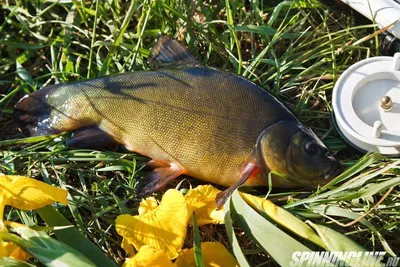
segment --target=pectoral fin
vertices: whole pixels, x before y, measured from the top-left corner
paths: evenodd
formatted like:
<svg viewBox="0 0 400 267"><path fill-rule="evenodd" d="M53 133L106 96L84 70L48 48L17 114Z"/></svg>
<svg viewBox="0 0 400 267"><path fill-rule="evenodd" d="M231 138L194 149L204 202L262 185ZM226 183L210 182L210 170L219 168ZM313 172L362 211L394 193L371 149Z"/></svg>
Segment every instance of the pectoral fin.
<svg viewBox="0 0 400 267"><path fill-rule="evenodd" d="M174 164L170 164L167 162L157 160L153 160L146 166L157 167L152 171L143 179L139 183L136 189L137 195L139 197L143 197L147 195L157 191L161 189L172 180L185 173L184 169L179 167Z"/></svg>
<svg viewBox="0 0 400 267"><path fill-rule="evenodd" d="M103 148L107 148L117 144L117 142L109 135L97 127L93 126L93 127L84 128L76 131L71 139L66 140L66 144L68 147L83 148L94 149Z"/></svg>
<svg viewBox="0 0 400 267"><path fill-rule="evenodd" d="M217 209L221 209L224 204L229 197L233 192L233 191L244 183L251 177L256 174L260 172L260 170L257 165L254 158L252 156L250 160L246 162L238 180L232 185L227 189L223 191L218 193L216 197L216 201Z"/></svg>

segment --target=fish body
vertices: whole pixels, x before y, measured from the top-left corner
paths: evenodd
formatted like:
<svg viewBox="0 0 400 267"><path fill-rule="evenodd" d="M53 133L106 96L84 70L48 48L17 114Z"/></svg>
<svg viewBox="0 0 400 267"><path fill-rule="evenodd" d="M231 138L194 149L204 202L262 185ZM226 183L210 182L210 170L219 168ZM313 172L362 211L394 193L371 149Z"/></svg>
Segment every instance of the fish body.
<svg viewBox="0 0 400 267"><path fill-rule="evenodd" d="M203 66L193 61L152 71L141 71L110 76L69 84L54 85L37 91L22 99L16 106L15 118L33 135L70 131L94 127L112 137L116 142L124 145L127 149L152 158L154 167L159 171L152 176L158 181L172 179L181 174L185 174L205 181L227 186L234 184L243 174L250 162L257 168L245 182L250 186L264 186L269 183L265 176L272 170L283 173L289 180L274 177L273 185L279 187L291 187L296 179L302 184L316 185L338 170L338 162L329 153L323 143L280 102L270 94L255 84L239 76L220 70ZM288 165L293 164L293 139L298 138L297 145L303 150L304 144L312 142L319 150L316 158L308 163L312 168L319 164L323 166L307 175L295 173L297 168ZM300 158L305 157L303 152L296 155Z"/></svg>

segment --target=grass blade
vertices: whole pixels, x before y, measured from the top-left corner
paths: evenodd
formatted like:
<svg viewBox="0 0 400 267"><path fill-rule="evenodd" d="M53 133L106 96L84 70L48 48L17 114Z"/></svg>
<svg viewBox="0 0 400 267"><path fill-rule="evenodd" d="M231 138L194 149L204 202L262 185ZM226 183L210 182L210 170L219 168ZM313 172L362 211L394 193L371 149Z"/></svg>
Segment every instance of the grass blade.
<svg viewBox="0 0 400 267"><path fill-rule="evenodd" d="M367 154L354 165L346 170L334 179L332 180L320 189L321 192L326 190L339 183L347 179L352 176L368 167L378 161L385 159L385 157L380 154L376 153L372 153L374 154Z"/></svg>
<svg viewBox="0 0 400 267"><path fill-rule="evenodd" d="M131 1L131 3L125 17L118 35L111 48L107 55L107 56L102 66L98 76L100 77L105 75L109 67L109 65L116 50L123 38L125 32L128 26L137 7L137 1Z"/></svg>
<svg viewBox="0 0 400 267"><path fill-rule="evenodd" d="M341 196L346 199L350 199L347 195L347 190L360 187L364 184L369 180L376 177L400 164L400 160L396 160L388 165L366 175L359 175L356 180L345 184L337 188L324 192L321 194L298 201L284 206L284 208L290 208L304 204L309 203L314 203L322 201L329 201L335 194L337 200Z"/></svg>
<svg viewBox="0 0 400 267"><path fill-rule="evenodd" d="M57 137L61 136L63 134L54 134L52 135L36 136L32 137L17 139L12 139L8 140L0 141L0 146L4 146L22 144L26 144L38 142L43 141L50 141Z"/></svg>
<svg viewBox="0 0 400 267"><path fill-rule="evenodd" d="M193 246L194 250L194 256L196 264L197 267L205 267L205 266L202 255L201 244L201 239L199 230L196 216L194 212L193 213L193 222L194 238L194 242Z"/></svg>

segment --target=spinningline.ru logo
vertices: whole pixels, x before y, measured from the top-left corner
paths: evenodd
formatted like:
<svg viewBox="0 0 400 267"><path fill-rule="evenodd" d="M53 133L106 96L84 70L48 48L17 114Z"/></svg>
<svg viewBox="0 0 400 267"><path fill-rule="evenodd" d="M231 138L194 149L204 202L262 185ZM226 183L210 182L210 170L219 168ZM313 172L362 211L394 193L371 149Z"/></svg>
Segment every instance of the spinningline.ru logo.
<svg viewBox="0 0 400 267"><path fill-rule="evenodd" d="M400 257L387 257L384 259L386 252L382 251L313 251L295 251L292 255L292 260L289 265L292 267L306 266L307 267L330 267L336 266L343 267L341 266L364 267L378 266L393 267L398 266L400 259Z"/></svg>

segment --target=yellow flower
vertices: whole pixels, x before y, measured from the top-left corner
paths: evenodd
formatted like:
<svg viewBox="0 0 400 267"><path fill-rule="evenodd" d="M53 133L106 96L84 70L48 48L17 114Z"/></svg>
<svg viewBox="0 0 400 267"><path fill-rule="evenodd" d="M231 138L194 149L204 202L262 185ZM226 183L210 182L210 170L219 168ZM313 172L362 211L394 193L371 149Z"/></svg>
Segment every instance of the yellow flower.
<svg viewBox="0 0 400 267"><path fill-rule="evenodd" d="M143 214L147 212L155 209L158 207L158 203L156 199L153 197L149 197L147 198L142 200L139 206L138 211L139 215ZM121 245L121 246L130 256L134 256L135 254L135 252L132 244L130 244L128 240L125 238L123 238Z"/></svg>
<svg viewBox="0 0 400 267"><path fill-rule="evenodd" d="M121 248L123 248L130 256L134 256L136 254L134 250L133 245L129 243L129 241L125 238L124 237L121 244Z"/></svg>
<svg viewBox="0 0 400 267"><path fill-rule="evenodd" d="M240 266L236 260L221 243L217 242L202 242L201 245L202 255L205 266L212 267L229 267ZM194 256L194 252L193 248L189 249L184 249L179 255L174 264L178 267L196 267Z"/></svg>
<svg viewBox="0 0 400 267"><path fill-rule="evenodd" d="M136 216L126 215L121 215L116 218L116 231L122 236L138 250L145 245L149 245L165 252L169 259L173 259L177 257L185 239L189 217L189 212L183 195L178 191L174 189L169 189L164 195L159 205L154 208L154 204L150 205L152 208L141 214Z"/></svg>
<svg viewBox="0 0 400 267"><path fill-rule="evenodd" d="M158 207L158 203L156 199L153 197L149 197L147 198L142 200L139 206L138 212L139 214L140 215L152 210L156 209Z"/></svg>
<svg viewBox="0 0 400 267"><path fill-rule="evenodd" d="M0 220L2 220L5 205L9 205L22 210L28 210L37 209L53 203L57 201L65 205L68 205L67 196L68 192L63 189L54 187L43 182L41 182L31 178L20 176L4 175L0 175Z"/></svg>
<svg viewBox="0 0 400 267"><path fill-rule="evenodd" d="M7 231L3 222L4 206L9 205L22 210L28 210L37 209L53 203L57 201L65 205L68 205L67 196L68 192L66 190L54 187L42 182L27 177L7 175L0 175L0 232ZM25 260L31 257L30 255L12 243L3 241L0 240L0 258L6 256L21 260ZM15 225L15 223L11 223L10 226Z"/></svg>
<svg viewBox="0 0 400 267"><path fill-rule="evenodd" d="M163 251L154 248L148 245L143 245L138 252L134 257L127 259L123 265L123 267L172 267L174 266L171 261Z"/></svg>
<svg viewBox="0 0 400 267"><path fill-rule="evenodd" d="M10 242L8 242L2 241L4 242L0 242L0 259L3 257L8 257L19 260L24 261L32 257L31 255L20 248L14 244Z"/></svg>
<svg viewBox="0 0 400 267"><path fill-rule="evenodd" d="M188 191L185 198L190 210L190 214L195 212L198 225L200 226L212 223L216 224L220 223L224 223L224 216L223 209L219 210L216 209L216 195L221 191L210 185L202 185ZM193 223L192 220L191 218L191 223Z"/></svg>
<svg viewBox="0 0 400 267"><path fill-rule="evenodd" d="M127 259L123 265L123 267L149 267L147 266L156 267L197 267L194 256L194 248L182 250L178 257L173 264L164 251L152 247L148 245L143 245L134 257ZM205 242L201 244L202 256L205 266L210 267L234 267L239 265L236 260L220 242Z"/></svg>

